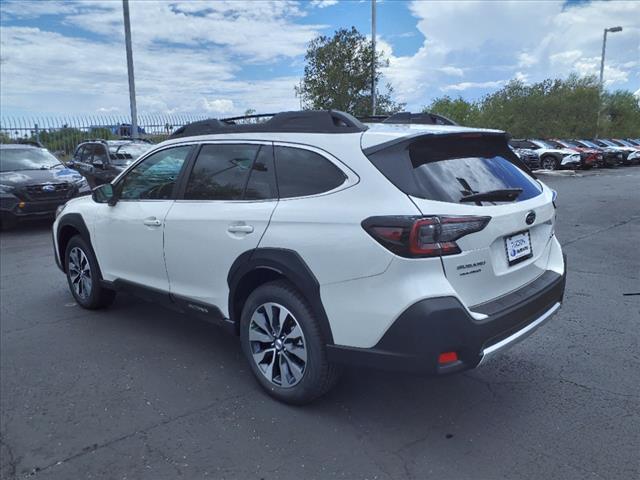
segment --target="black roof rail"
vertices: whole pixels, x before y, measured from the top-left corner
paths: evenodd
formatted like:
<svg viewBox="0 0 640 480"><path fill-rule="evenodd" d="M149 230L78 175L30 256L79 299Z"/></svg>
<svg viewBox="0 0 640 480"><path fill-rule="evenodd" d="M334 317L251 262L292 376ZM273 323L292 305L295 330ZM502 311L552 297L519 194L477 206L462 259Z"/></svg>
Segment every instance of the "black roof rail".
<svg viewBox="0 0 640 480"><path fill-rule="evenodd" d="M450 119L441 115L429 112L414 113L408 112L398 112L391 115L379 115L363 117L359 117L360 120L367 123L378 123L401 124L416 124L439 125L458 125L457 123Z"/></svg>
<svg viewBox="0 0 640 480"><path fill-rule="evenodd" d="M272 118L277 114L273 113L266 114L254 114L241 116L231 117L220 119L221 122L232 124L239 124L236 122L241 121L240 124L247 123L253 123L250 121L254 120L259 121L254 123L258 123L264 119Z"/></svg>
<svg viewBox="0 0 640 480"><path fill-rule="evenodd" d="M169 138L176 138L201 135L228 133L255 133L278 132L301 133L352 133L363 132L368 128L356 118L347 113L334 110L310 110L308 111L292 111L269 114L252 115L222 119L209 119L191 123L177 129ZM266 117L272 117L268 120L256 123L236 123L241 120L259 119Z"/></svg>
<svg viewBox="0 0 640 480"><path fill-rule="evenodd" d="M405 112L398 112L388 117L383 123L421 124L448 125L458 125L457 123L441 115L428 112L417 113Z"/></svg>
<svg viewBox="0 0 640 480"><path fill-rule="evenodd" d="M361 122L366 123L381 123L388 118L389 118L389 115L371 115L369 116L361 116L357 117Z"/></svg>

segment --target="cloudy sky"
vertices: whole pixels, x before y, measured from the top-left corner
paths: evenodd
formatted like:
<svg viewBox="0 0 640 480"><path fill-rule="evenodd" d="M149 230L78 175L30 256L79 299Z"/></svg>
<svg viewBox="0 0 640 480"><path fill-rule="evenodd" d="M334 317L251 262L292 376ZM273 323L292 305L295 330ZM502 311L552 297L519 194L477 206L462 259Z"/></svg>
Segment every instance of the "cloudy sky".
<svg viewBox="0 0 640 480"><path fill-rule="evenodd" d="M396 87L396 97L414 111L445 94L474 99L494 90L514 77L530 83L548 77L566 77L569 73L598 74L603 28L621 25L624 31L609 35L605 76L607 88L640 91L640 1L406 1L378 0L378 42L391 61L384 77ZM139 113L159 113L225 115L240 113L251 107L261 113L300 107L293 90L302 75L306 43L316 36L354 25L363 33L370 34L370 1L313 0L308 2L282 1L131 1L131 20ZM121 0L95 0L67 2L1 0L0 101L2 115L128 114L128 97Z"/></svg>

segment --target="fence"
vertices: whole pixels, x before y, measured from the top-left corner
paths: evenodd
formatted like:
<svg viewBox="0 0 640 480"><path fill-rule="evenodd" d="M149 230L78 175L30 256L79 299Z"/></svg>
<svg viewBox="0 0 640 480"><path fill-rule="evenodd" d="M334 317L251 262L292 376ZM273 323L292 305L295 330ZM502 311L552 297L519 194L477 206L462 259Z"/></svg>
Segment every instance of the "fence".
<svg viewBox="0 0 640 480"><path fill-rule="evenodd" d="M32 117L28 118L6 117L0 118L0 143L33 142L38 142L48 149L62 160L67 160L73 153L76 147L80 142L91 139L115 139L132 136L130 117L118 116L83 116L81 117ZM163 140L176 129L188 123L204 119L208 116L188 115L139 115L138 120L138 136L149 140L155 143Z"/></svg>

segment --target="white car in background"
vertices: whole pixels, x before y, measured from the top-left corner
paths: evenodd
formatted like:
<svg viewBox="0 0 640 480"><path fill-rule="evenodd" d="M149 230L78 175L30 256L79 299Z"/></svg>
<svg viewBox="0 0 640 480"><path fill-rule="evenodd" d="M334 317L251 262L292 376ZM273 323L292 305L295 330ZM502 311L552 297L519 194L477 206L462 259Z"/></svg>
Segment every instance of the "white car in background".
<svg viewBox="0 0 640 480"><path fill-rule="evenodd" d="M539 155L540 159L541 168L547 170L555 170L563 168L577 168L581 166L581 157L579 153L575 151L563 148L564 149L557 148L544 140L534 139L510 139L509 144L515 148L522 149L529 149L534 151Z"/></svg>

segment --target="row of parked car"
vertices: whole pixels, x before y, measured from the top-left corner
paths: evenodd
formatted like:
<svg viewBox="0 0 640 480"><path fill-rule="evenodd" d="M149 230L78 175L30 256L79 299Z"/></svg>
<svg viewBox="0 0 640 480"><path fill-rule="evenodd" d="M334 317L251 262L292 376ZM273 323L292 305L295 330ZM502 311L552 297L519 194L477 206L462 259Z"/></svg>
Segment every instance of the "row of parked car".
<svg viewBox="0 0 640 480"><path fill-rule="evenodd" d="M533 170L537 169L556 170L566 168L573 169L577 168L588 169L595 167L614 167L620 165L640 164L640 139L601 139L583 140L549 139L545 140L537 139L513 139L509 141L511 147L526 165Z"/></svg>
<svg viewBox="0 0 640 480"><path fill-rule="evenodd" d="M102 140L98 139L80 143L76 148L72 159L65 164L40 144L28 143L4 144L0 145L0 226L5 229L15 226L19 221L27 219L52 218L57 208L72 198L89 194L97 186L111 181L124 169L152 146L149 142L142 140L123 139L119 140Z"/></svg>
<svg viewBox="0 0 640 480"><path fill-rule="evenodd" d="M123 138L118 140L95 139L82 142L77 146L71 159L65 164L40 145L20 144L0 146L0 223L4 229L15 225L20 219L29 218L51 217L59 205L76 196L88 194L94 188L112 180L152 146L148 141ZM640 138L625 139L563 140L511 139L509 143L516 155L532 170L544 169L549 170L601 167L640 164Z"/></svg>

